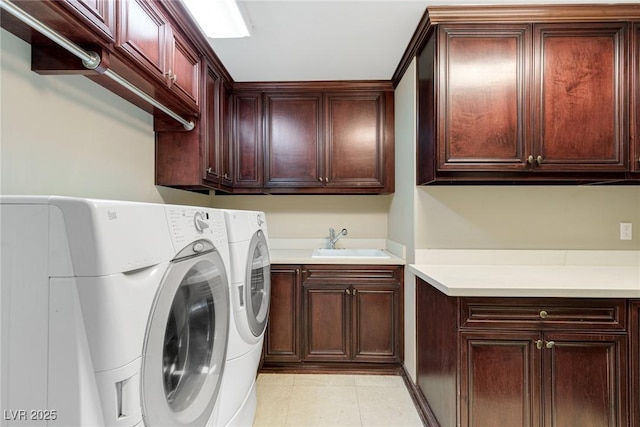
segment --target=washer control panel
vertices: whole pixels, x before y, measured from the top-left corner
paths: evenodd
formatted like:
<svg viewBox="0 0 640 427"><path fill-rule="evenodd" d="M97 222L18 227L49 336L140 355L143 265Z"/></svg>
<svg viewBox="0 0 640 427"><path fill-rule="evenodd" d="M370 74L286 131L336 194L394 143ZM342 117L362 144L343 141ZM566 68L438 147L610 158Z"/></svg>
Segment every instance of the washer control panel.
<svg viewBox="0 0 640 427"><path fill-rule="evenodd" d="M220 212L215 210L202 208L178 206L167 206L166 210L168 223L175 250L180 250L195 241L201 239L206 239L212 241L217 248L227 244L227 240L226 227L224 223L224 215Z"/></svg>

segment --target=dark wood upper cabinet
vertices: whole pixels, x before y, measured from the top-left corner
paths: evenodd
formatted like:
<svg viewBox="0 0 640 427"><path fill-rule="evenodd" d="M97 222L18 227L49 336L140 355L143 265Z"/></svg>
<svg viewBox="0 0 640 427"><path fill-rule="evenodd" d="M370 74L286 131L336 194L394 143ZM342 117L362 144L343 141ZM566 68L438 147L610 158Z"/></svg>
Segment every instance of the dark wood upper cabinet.
<svg viewBox="0 0 640 427"><path fill-rule="evenodd" d="M111 42L115 42L115 30L116 26L115 15L115 10L116 2L112 0L65 0L64 2L60 2L72 10L84 21L97 32L103 35L106 41Z"/></svg>
<svg viewBox="0 0 640 427"><path fill-rule="evenodd" d="M438 119L439 148L437 153L439 170L502 170L510 168L522 169L526 166L525 151L529 88L526 77L530 59L531 29L529 25L476 25L444 25L438 29L438 47L442 54L438 64L439 84L438 109L441 113Z"/></svg>
<svg viewBox="0 0 640 427"><path fill-rule="evenodd" d="M625 107L628 100L628 84L625 77L627 71L628 23L591 24L554 24L534 25L534 83L535 103L533 133L530 155L535 159L535 170L585 171L628 171L628 124Z"/></svg>
<svg viewBox="0 0 640 427"><path fill-rule="evenodd" d="M265 187L321 187L323 182L322 141L322 96L318 93L302 93L280 94L266 93L265 98Z"/></svg>
<svg viewBox="0 0 640 427"><path fill-rule="evenodd" d="M630 47L638 44L630 38L632 25L610 8L538 6L527 9L520 7L468 8L429 8L430 21L420 28L425 37L417 44L418 108L417 184L444 183L575 183L617 181L627 179L630 171L640 169L630 158L638 149L629 145L631 123L628 111L637 91L630 95L638 79L629 57L638 58L637 46L629 56ZM638 39L637 24L632 37Z"/></svg>
<svg viewBox="0 0 640 427"><path fill-rule="evenodd" d="M359 187L384 188L387 180L394 180L386 175L390 172L384 168L390 154L384 141L393 137L388 134L386 105L388 101L386 92L346 93L325 93L324 101L326 114L325 127L325 139L324 182L326 187Z"/></svg>
<svg viewBox="0 0 640 427"><path fill-rule="evenodd" d="M187 38L181 34L176 25L172 25L166 14L157 3L143 0L130 0L118 2L118 31L116 43L116 48L125 53L145 70L158 82L162 83L184 101L194 107L194 112L199 112L198 107L200 82L199 78L201 65L199 55L195 48L191 46Z"/></svg>
<svg viewBox="0 0 640 427"><path fill-rule="evenodd" d="M162 129L162 123L158 123L158 116L156 121L155 183L188 190L206 192L210 190L219 190L228 191L231 186L232 169L230 147L230 84L212 63L205 61L201 75L203 80L197 84L201 87L199 103L202 107L201 119L195 121L196 126L192 131L174 130L174 123L170 122L167 129Z"/></svg>
<svg viewBox="0 0 640 427"><path fill-rule="evenodd" d="M282 194L381 194L394 192L394 126L393 91L390 84L378 82L282 82L278 83L237 83L234 89L237 101L251 93L256 100L260 93L262 104L258 105L248 100L242 111L236 110L234 114L235 129L231 143L242 153L251 153L250 160L245 163L247 172L252 176L250 184L234 187L234 192L246 192L248 188L266 193ZM258 154L261 158L252 156L254 152L248 147L264 147ZM262 167L258 167L254 160L262 161ZM236 171L244 170L236 162ZM263 181L256 177L265 176Z"/></svg>
<svg viewBox="0 0 640 427"><path fill-rule="evenodd" d="M202 106L205 133L203 142L204 158L203 176L204 180L220 186L219 188L231 186L231 171L229 133L229 98L230 89L227 82L221 77L211 65L207 64L205 71L205 80L204 89L206 93L204 105Z"/></svg>
<svg viewBox="0 0 640 427"><path fill-rule="evenodd" d="M237 92L233 94L232 99L231 113L233 125L230 144L232 151L233 174L232 185L235 191L244 191L244 189L253 189L260 192L263 185L263 156L262 93L254 92Z"/></svg>

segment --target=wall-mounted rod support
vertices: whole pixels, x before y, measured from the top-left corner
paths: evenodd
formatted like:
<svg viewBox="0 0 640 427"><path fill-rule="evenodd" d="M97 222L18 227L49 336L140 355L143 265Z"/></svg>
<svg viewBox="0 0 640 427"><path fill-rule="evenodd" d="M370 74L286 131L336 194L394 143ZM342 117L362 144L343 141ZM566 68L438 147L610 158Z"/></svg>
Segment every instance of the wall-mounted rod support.
<svg viewBox="0 0 640 427"><path fill-rule="evenodd" d="M82 60L83 65L88 69L95 70L100 64L100 56L94 52L87 52L76 44L53 30L18 7L8 0L0 0L0 7L30 27L36 30ZM186 130L191 131L195 126L192 121L187 121L177 114L111 70L107 69L103 74L135 94L182 124Z"/></svg>

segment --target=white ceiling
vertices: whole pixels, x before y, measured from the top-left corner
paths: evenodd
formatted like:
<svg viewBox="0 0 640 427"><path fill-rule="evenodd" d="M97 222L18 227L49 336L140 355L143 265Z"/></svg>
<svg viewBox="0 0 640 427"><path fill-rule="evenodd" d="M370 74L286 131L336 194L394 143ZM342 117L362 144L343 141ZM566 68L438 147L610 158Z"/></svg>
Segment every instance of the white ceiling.
<svg viewBox="0 0 640 427"><path fill-rule="evenodd" d="M302 81L325 80L390 80L427 6L432 5L459 4L595 3L636 3L640 0L565 0L561 1L501 0L334 0L319 1L315 0L238 0L241 8L250 21L252 37L237 39L209 39L212 46L235 81Z"/></svg>

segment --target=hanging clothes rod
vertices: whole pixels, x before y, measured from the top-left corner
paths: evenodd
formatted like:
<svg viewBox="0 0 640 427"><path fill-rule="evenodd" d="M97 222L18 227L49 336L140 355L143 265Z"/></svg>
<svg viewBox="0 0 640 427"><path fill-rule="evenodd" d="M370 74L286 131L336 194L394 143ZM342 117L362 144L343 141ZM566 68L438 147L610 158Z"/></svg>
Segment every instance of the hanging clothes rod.
<svg viewBox="0 0 640 427"><path fill-rule="evenodd" d="M87 69L94 70L100 65L101 60L99 55L95 52L88 52L25 12L7 0L0 0L0 7L30 27L36 30L50 39L80 59ZM192 121L188 121L141 90L113 71L106 69L102 74L108 77L165 113L183 125L187 131L193 130L195 126Z"/></svg>

